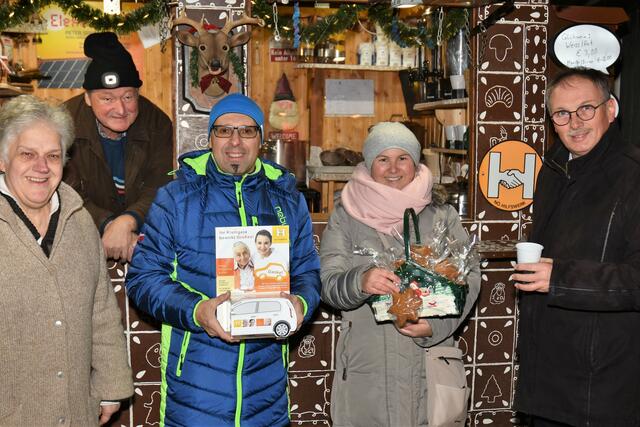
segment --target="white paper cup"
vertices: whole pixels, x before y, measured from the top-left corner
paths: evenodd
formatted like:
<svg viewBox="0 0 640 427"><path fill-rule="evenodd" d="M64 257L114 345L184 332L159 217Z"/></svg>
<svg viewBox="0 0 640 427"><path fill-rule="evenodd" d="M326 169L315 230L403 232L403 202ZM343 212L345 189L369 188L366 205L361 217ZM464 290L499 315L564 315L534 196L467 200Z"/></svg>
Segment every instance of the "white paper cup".
<svg viewBox="0 0 640 427"><path fill-rule="evenodd" d="M455 125L454 129L455 139L455 140L462 141L464 140L464 136L467 130L467 125Z"/></svg>
<svg viewBox="0 0 640 427"><path fill-rule="evenodd" d="M449 76L451 84L453 90L458 90L465 89L465 83L464 76L462 75L451 75Z"/></svg>
<svg viewBox="0 0 640 427"><path fill-rule="evenodd" d="M531 242L521 242L516 244L517 256L517 264L526 263L538 263L540 260L543 246L539 244Z"/></svg>
<svg viewBox="0 0 640 427"><path fill-rule="evenodd" d="M447 141L454 141L456 138L455 125L448 125L446 126L445 127L445 137Z"/></svg>

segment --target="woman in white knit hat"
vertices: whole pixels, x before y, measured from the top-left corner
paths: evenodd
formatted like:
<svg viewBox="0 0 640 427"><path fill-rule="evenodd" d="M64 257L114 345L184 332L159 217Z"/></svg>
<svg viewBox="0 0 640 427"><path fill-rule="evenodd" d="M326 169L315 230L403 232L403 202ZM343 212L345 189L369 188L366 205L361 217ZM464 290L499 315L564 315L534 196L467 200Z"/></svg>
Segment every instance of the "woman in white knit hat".
<svg viewBox="0 0 640 427"><path fill-rule="evenodd" d="M468 238L455 209L445 204L446 196L434 190L431 171L420 162L420 145L414 134L403 124L396 122L382 122L373 127L365 141L363 152L365 161L357 166L335 207L321 240L321 257L322 301L342 311L342 324L336 352L336 370L332 388L331 415L334 426L427 426L426 398L425 349L436 345L454 345L452 335L470 311L478 294L480 285L479 267L475 265L468 277L469 291L463 315L458 317L420 319L399 329L392 323L376 323L373 313L366 301L371 295L382 295L397 291L400 280L392 271L374 266L371 256L353 255L356 246L382 252L394 250L402 254L402 222L405 209L411 207L418 215L421 234L429 239L435 221L444 221L451 238L464 241Z"/></svg>

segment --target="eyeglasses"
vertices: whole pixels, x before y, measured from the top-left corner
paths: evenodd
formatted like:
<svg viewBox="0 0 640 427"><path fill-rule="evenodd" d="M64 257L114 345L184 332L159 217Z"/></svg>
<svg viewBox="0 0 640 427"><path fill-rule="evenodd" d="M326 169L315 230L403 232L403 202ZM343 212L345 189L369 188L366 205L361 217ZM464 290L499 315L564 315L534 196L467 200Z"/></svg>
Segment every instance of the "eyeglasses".
<svg viewBox="0 0 640 427"><path fill-rule="evenodd" d="M258 126L241 126L219 125L215 125L212 127L214 136L221 138L231 138L235 130L237 130L240 137L243 138L253 138L257 136L259 128Z"/></svg>
<svg viewBox="0 0 640 427"><path fill-rule="evenodd" d="M606 100L595 106L589 104L581 106L577 109L573 111L561 110L555 112L551 115L551 119L554 124L558 126L562 126L566 125L570 122L572 113L575 113L578 118L584 121L588 121L592 119L595 115L597 109L608 101L610 99L606 99Z"/></svg>

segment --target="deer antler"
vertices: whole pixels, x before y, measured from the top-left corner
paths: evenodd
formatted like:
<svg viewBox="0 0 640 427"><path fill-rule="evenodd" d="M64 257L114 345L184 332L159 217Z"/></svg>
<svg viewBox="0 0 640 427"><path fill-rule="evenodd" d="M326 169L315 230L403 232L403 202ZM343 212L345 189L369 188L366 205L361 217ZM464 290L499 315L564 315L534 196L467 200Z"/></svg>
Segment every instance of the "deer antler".
<svg viewBox="0 0 640 427"><path fill-rule="evenodd" d="M224 26L220 31L223 33L228 35L230 31L234 28L238 26L250 24L248 25L257 25L261 27L265 27L265 22L260 18L248 17L244 11L242 15L239 20L234 20L228 19Z"/></svg>
<svg viewBox="0 0 640 427"><path fill-rule="evenodd" d="M174 27L178 25L188 25L196 29L199 35L207 34L207 32L203 25L204 21L204 14L201 21L199 22L188 17L184 9L181 10L180 16L173 20L171 27Z"/></svg>

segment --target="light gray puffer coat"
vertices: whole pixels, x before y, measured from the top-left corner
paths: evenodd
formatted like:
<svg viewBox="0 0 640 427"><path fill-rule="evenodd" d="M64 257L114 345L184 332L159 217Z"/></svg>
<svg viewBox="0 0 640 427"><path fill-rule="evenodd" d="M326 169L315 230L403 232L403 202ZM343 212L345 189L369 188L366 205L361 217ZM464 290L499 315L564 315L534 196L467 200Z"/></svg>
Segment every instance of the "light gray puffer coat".
<svg viewBox="0 0 640 427"><path fill-rule="evenodd" d="M479 293L480 287L479 265L474 266L468 277L469 290L463 315L459 318L430 318L429 322L433 330L433 337L415 339L400 334L391 322L376 323L372 310L365 300L371 295L361 292L361 282L363 273L373 266L371 257L352 254L356 245L381 251L390 245L402 251L403 246L399 239L380 234L372 228L352 218L344 209L342 204L338 202L321 239L321 258L322 300L334 307L342 310L342 324L336 352L336 370L332 388L331 405L331 416L335 427L369 426L409 427L426 425L426 393L424 361L424 348L439 345L453 345L454 341L452 335L470 311ZM457 213L451 206L430 204L418 215L422 241L427 240L431 236L434 222L440 219L447 224L449 234L457 240L469 238L461 224Z"/></svg>

